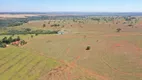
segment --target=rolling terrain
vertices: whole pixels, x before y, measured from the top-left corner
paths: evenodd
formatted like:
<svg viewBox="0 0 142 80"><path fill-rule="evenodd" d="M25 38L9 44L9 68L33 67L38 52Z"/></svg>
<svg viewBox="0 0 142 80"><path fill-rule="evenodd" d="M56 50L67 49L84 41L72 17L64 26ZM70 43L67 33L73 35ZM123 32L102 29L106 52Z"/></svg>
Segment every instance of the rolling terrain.
<svg viewBox="0 0 142 80"><path fill-rule="evenodd" d="M98 21L93 20L89 17L85 18L74 19L70 19L44 20L31 21L20 26L12 27L12 29L27 28L45 30L58 30L62 33L54 34L40 34L31 38L30 35L19 35L29 43L25 45L20 47L15 47L11 46L4 49L0 49L0 53L2 53L0 57L0 79L5 80L141 80L142 78L142 37L141 39L142 34L141 29L142 31L142 24L141 17L135 17L140 19L138 22L133 24L133 26L129 25L130 23L124 25L125 20L121 17L113 21L104 22L104 20ZM119 27L121 30L120 32L116 32ZM59 26L50 26L55 24L59 24ZM85 49L89 46L89 50ZM42 25L45 24L45 26Z"/></svg>

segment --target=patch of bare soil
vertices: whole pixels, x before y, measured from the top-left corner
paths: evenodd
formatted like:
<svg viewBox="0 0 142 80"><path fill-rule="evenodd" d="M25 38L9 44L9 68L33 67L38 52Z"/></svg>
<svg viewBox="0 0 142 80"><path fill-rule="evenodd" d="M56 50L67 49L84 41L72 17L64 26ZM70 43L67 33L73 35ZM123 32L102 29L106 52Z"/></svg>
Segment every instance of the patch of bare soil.
<svg viewBox="0 0 142 80"><path fill-rule="evenodd" d="M96 80L111 80L111 79L105 76L103 76L99 74L94 71L89 70L80 66L79 66L76 64L77 62L81 57L79 56L78 55L75 59L70 62L66 62L62 60L63 61L60 61L63 65L60 66L51 70L46 74L42 76L39 80L89 80L87 79ZM68 48L67 51L68 53Z"/></svg>
<svg viewBox="0 0 142 80"><path fill-rule="evenodd" d="M111 80L106 77L101 75L100 75L95 72L89 70L82 67L77 66L75 63L76 62L72 62L70 63L69 63L65 65L60 66L54 69L53 69L46 74L41 77L40 80L86 80L90 79L97 80Z"/></svg>

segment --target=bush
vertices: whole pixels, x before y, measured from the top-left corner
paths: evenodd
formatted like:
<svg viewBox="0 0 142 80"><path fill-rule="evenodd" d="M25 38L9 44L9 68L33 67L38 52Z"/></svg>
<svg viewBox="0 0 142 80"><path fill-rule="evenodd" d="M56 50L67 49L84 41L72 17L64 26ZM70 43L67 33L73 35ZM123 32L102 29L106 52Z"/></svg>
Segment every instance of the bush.
<svg viewBox="0 0 142 80"><path fill-rule="evenodd" d="M86 50L90 50L92 48L89 46L87 46Z"/></svg>
<svg viewBox="0 0 142 80"><path fill-rule="evenodd" d="M36 36L38 36L37 32L35 35Z"/></svg>
<svg viewBox="0 0 142 80"><path fill-rule="evenodd" d="M20 43L21 47L22 46L26 44L28 43L24 40L23 39Z"/></svg>
<svg viewBox="0 0 142 80"><path fill-rule="evenodd" d="M51 27L57 27L61 25L58 24L55 24L51 25Z"/></svg>
<svg viewBox="0 0 142 80"><path fill-rule="evenodd" d="M118 31L116 32L120 32L122 29L120 28L115 29Z"/></svg>
<svg viewBox="0 0 142 80"><path fill-rule="evenodd" d="M5 37L2 39L2 43L8 43L8 41L7 37Z"/></svg>
<svg viewBox="0 0 142 80"><path fill-rule="evenodd" d="M19 35L16 40L16 41L20 41L21 39Z"/></svg>
<svg viewBox="0 0 142 80"><path fill-rule="evenodd" d="M0 42L0 47L2 48L6 48L6 43L4 43Z"/></svg>
<svg viewBox="0 0 142 80"><path fill-rule="evenodd" d="M26 28L25 30L26 32L30 32L32 30L30 28Z"/></svg>
<svg viewBox="0 0 142 80"><path fill-rule="evenodd" d="M35 36L31 35L31 39L32 38Z"/></svg>
<svg viewBox="0 0 142 80"><path fill-rule="evenodd" d="M43 24L42 28L43 26L43 28L46 27L46 24Z"/></svg>

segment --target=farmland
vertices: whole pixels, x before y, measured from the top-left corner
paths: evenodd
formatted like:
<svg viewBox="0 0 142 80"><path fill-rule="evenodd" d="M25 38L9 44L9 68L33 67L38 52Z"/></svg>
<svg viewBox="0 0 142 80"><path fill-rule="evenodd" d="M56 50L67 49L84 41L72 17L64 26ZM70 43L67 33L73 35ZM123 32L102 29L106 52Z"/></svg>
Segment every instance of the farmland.
<svg viewBox="0 0 142 80"><path fill-rule="evenodd" d="M6 49L0 49L1 53L0 60L0 79L3 80L23 80L21 79L28 80L26 79L30 80L34 80L38 79L38 77L47 71L49 71L51 68L56 66L60 64L54 60L35 54L34 54L23 49L19 49L16 47L10 47Z"/></svg>
<svg viewBox="0 0 142 80"><path fill-rule="evenodd" d="M25 46L16 47L11 45L9 47L0 49L0 80L58 80L141 80L142 78L142 37L141 39L142 33L142 17L138 16L134 17L124 17L112 16L114 17L106 16L78 16L74 17L66 16L68 17L61 16L59 17L53 16L48 19L44 20L39 20L33 21L33 20L18 26L6 28L5 33L10 29L15 30L23 30L23 28L29 28L32 30L44 30L59 31L58 34L40 34L36 36L34 34L17 34L13 36L19 36L28 42ZM1 40L5 36L11 36L9 35L1 35L0 38ZM32 38L31 39L31 35L34 35Z"/></svg>

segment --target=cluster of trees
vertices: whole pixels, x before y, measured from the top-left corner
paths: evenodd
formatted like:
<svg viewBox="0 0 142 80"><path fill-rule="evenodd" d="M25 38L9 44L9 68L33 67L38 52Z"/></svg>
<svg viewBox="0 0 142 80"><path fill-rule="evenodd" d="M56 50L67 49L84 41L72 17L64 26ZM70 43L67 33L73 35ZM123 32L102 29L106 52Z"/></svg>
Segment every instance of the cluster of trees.
<svg viewBox="0 0 142 80"><path fill-rule="evenodd" d="M0 27L9 27L18 26L28 22L29 21L23 18L14 18L12 19L6 19L0 20Z"/></svg>
<svg viewBox="0 0 142 80"><path fill-rule="evenodd" d="M51 25L51 27L57 27L61 25L59 24L55 24Z"/></svg>
<svg viewBox="0 0 142 80"><path fill-rule="evenodd" d="M91 18L91 20L98 21L98 22L102 19L98 18Z"/></svg>
<svg viewBox="0 0 142 80"><path fill-rule="evenodd" d="M124 17L125 21L131 21L137 18L129 16L128 17Z"/></svg>
<svg viewBox="0 0 142 80"><path fill-rule="evenodd" d="M50 17L46 16L34 16L32 17L22 18L18 18L4 19L0 20L0 27L10 27L23 25L24 23L28 23L29 21L36 20L46 20Z"/></svg>
<svg viewBox="0 0 142 80"><path fill-rule="evenodd" d="M0 35L9 35L22 34L26 35L27 34L57 34L59 32L57 31L44 30L33 30L29 28L24 28L21 30L8 30L8 31L4 33L0 33Z"/></svg>
<svg viewBox="0 0 142 80"><path fill-rule="evenodd" d="M0 42L0 47L4 48L7 47L8 44L11 44L17 46L21 45L21 46L26 44L28 43L24 40L21 40L21 39L18 35L17 38L13 38L12 36L9 37L4 37ZM14 44L14 42L15 42L15 43ZM16 43L17 42L19 43Z"/></svg>
<svg viewBox="0 0 142 80"><path fill-rule="evenodd" d="M8 27L19 26L25 23L28 23L29 21L38 20L55 20L64 19L68 19L81 18L85 18L85 16L53 16L55 17L51 16L34 16L30 17L22 18L17 18L5 19L1 19L0 22L0 27ZM50 24L50 23L51 22L47 23Z"/></svg>
<svg viewBox="0 0 142 80"><path fill-rule="evenodd" d="M11 42L20 41L21 40L19 36L17 38L13 38L11 35L8 39L8 37L4 37L1 41L0 39L0 47L1 47L5 48L7 45L13 43Z"/></svg>

